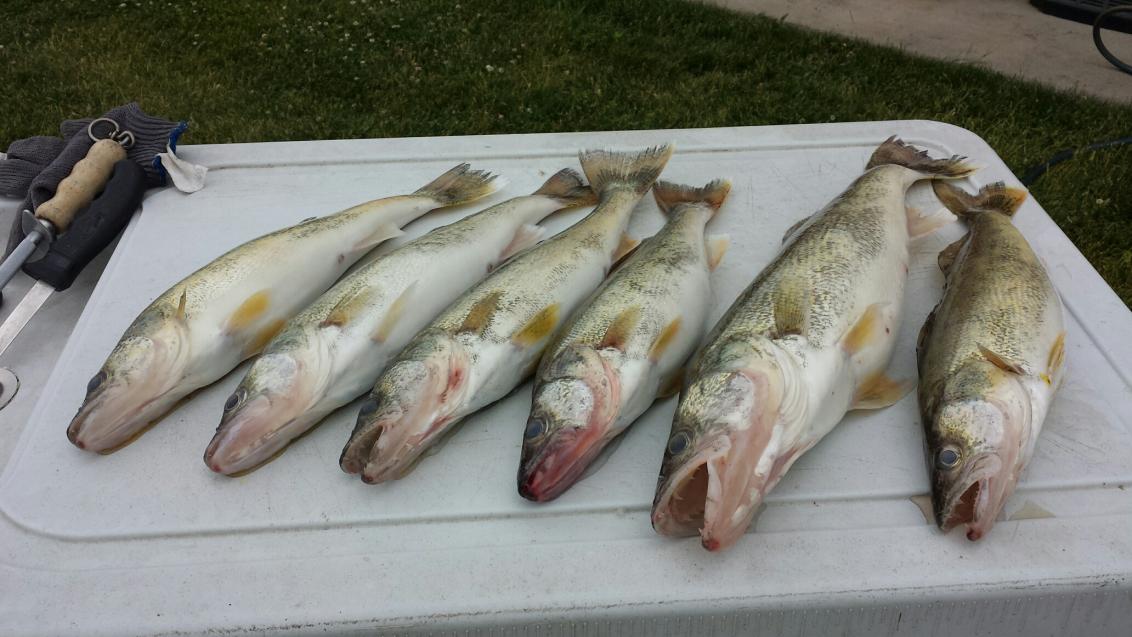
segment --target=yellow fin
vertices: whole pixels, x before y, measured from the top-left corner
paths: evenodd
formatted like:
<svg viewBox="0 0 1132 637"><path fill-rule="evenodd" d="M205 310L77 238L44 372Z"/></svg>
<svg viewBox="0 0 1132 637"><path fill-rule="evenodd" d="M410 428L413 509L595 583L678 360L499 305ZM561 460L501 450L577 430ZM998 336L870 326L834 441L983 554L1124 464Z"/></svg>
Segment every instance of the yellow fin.
<svg viewBox="0 0 1132 637"><path fill-rule="evenodd" d="M521 347L529 347L539 342L551 333L558 324L559 314L559 303L554 303L539 311L521 328L512 336L512 342Z"/></svg>
<svg viewBox="0 0 1132 637"><path fill-rule="evenodd" d="M868 306L857 321L845 334L842 339L842 348L850 355L857 353L880 338L885 333L889 330L884 324L883 309L889 303L876 303Z"/></svg>
<svg viewBox="0 0 1132 637"><path fill-rule="evenodd" d="M380 324L372 336L372 340L380 343L384 343L398 323L404 311L408 305L409 299L413 293L417 282L415 281L407 287L390 306Z"/></svg>
<svg viewBox="0 0 1132 637"><path fill-rule="evenodd" d="M618 263L635 250L640 245L641 240L632 238L627 234L622 234L620 241L615 251L612 256L613 263Z"/></svg>
<svg viewBox="0 0 1132 637"><path fill-rule="evenodd" d="M498 303L502 295L502 291L496 290L480 298L472 307L457 332L469 332L482 333L486 328L490 322L492 316L498 308Z"/></svg>
<svg viewBox="0 0 1132 637"><path fill-rule="evenodd" d="M717 269L728 249L730 244L730 237L727 235L711 235L706 238L706 249L709 269L713 271Z"/></svg>
<svg viewBox="0 0 1132 637"><path fill-rule="evenodd" d="M252 340L244 350L244 354L248 356L256 354L263 350L266 346L284 327L286 323L285 319L280 318L272 321L260 329Z"/></svg>
<svg viewBox="0 0 1132 637"><path fill-rule="evenodd" d="M677 317L664 327L650 348L648 355L649 360L655 363L660 359L671 344L681 327L682 319Z"/></svg>
<svg viewBox="0 0 1132 637"><path fill-rule="evenodd" d="M1048 374L1052 376L1064 363L1065 351L1065 340L1066 332L1062 331L1056 339L1051 349L1047 362L1047 368Z"/></svg>
<svg viewBox="0 0 1132 637"><path fill-rule="evenodd" d="M640 306L632 306L622 311L608 327L602 340L598 345L596 349L612 348L623 350L627 341L639 322L641 314Z"/></svg>
<svg viewBox="0 0 1132 637"><path fill-rule="evenodd" d="M178 320L184 321L186 317L187 295L187 285L183 290L178 302L178 304L174 318Z"/></svg>
<svg viewBox="0 0 1132 637"><path fill-rule="evenodd" d="M854 395L853 403L849 409L880 409L891 405L897 402L907 394L915 385L909 381L897 381L890 378L883 371L872 375L859 385Z"/></svg>
<svg viewBox="0 0 1132 637"><path fill-rule="evenodd" d="M1004 371L1021 375L1025 375L1025 371L1021 365L1009 361L979 343L978 347L980 352L986 360Z"/></svg>
<svg viewBox="0 0 1132 637"><path fill-rule="evenodd" d="M342 298L330 311L324 320L320 323L320 327L337 326L343 326L349 323L364 307L375 291L372 287L368 286L357 290L353 293Z"/></svg>
<svg viewBox="0 0 1132 637"><path fill-rule="evenodd" d="M791 334L805 335L807 331L807 325L811 295L811 291L806 280L800 277L793 277L782 280L773 292L773 304L776 336L780 337Z"/></svg>
<svg viewBox="0 0 1132 637"><path fill-rule="evenodd" d="M1030 500L1026 500L1020 508L1015 511L1007 518L1009 521L1052 518L1057 517L1053 513Z"/></svg>
<svg viewBox="0 0 1132 637"><path fill-rule="evenodd" d="M255 322L265 314L270 304L270 291L265 289L252 294L230 315L226 323L225 330L229 333L234 333L245 329Z"/></svg>

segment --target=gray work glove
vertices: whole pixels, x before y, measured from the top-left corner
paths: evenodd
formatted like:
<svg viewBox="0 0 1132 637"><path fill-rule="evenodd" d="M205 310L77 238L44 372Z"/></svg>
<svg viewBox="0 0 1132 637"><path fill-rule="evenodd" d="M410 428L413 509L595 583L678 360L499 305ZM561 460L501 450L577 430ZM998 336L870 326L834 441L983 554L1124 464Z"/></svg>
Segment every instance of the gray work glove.
<svg viewBox="0 0 1132 637"><path fill-rule="evenodd" d="M8 159L0 160L0 188L7 188L9 184L22 191L0 191L7 196L25 197L21 209L34 210L40 205L53 197L60 181L68 175L75 164L85 156L93 142L87 133L87 128L93 118L64 121L60 127L62 139L37 137L12 142L8 150ZM173 122L148 115L134 102L110 110L102 116L118 123L120 130L133 133L135 142L127 151L127 158L134 160L144 169L149 187L163 186L166 182L165 171L156 155L166 151L166 145L175 147L180 136L188 126L185 122ZM10 252L24 237L18 214L9 233L6 254ZM21 180L34 164L49 156L48 160L31 180L20 189ZM48 139L56 140L52 142L36 141Z"/></svg>

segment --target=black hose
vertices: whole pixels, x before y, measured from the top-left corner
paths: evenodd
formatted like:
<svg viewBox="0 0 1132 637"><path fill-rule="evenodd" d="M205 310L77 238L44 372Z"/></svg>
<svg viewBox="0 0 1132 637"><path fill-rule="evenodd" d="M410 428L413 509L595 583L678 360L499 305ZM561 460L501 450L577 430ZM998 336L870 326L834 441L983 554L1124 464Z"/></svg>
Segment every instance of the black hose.
<svg viewBox="0 0 1132 637"><path fill-rule="evenodd" d="M1063 150L1055 154L1049 159L1026 170L1020 179L1024 186L1028 187L1055 165L1070 159L1080 152L1085 152L1132 143L1132 136L1090 144L1081 148Z"/></svg>
<svg viewBox="0 0 1132 637"><path fill-rule="evenodd" d="M1092 34L1095 45L1103 57L1118 69L1128 74L1132 74L1132 66L1124 62L1115 56L1104 44L1101 37L1101 32L1104 20L1109 17L1118 13L1127 12L1132 13L1132 6L1125 5L1111 7L1099 14L1094 22Z"/></svg>

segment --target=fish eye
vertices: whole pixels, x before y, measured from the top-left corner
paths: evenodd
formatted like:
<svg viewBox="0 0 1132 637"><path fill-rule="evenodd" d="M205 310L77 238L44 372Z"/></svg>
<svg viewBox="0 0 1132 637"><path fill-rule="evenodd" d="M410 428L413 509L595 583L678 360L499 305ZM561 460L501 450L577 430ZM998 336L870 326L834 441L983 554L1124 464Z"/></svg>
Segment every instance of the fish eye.
<svg viewBox="0 0 1132 637"><path fill-rule="evenodd" d="M545 421L536 418L529 421L524 432L524 437L526 440L530 440L540 437L547 429Z"/></svg>
<svg viewBox="0 0 1132 637"><path fill-rule="evenodd" d="M668 442L667 449L670 455L678 455L684 451L688 446L690 442L689 433L682 431L673 435Z"/></svg>
<svg viewBox="0 0 1132 637"><path fill-rule="evenodd" d="M100 371L93 377L92 377L88 383L86 390L88 394L92 393L98 389L106 379L107 375L105 371Z"/></svg>
<svg viewBox="0 0 1132 637"><path fill-rule="evenodd" d="M246 389L240 388L227 399L224 405L224 411L227 412L231 411L243 403L247 394Z"/></svg>
<svg viewBox="0 0 1132 637"><path fill-rule="evenodd" d="M961 457L960 452L953 447L948 446L943 448L938 452L936 460L938 467L942 469L949 469L953 468L959 464Z"/></svg>

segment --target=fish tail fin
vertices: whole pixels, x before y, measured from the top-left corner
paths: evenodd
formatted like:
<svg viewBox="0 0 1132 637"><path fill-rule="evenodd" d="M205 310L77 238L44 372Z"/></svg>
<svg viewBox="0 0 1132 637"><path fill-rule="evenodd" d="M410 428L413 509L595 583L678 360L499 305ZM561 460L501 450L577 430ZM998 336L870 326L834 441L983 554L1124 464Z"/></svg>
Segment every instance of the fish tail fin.
<svg viewBox="0 0 1132 637"><path fill-rule="evenodd" d="M892 164L901 166L935 178L956 179L968 176L977 170L978 166L968 163L965 157L955 155L945 159L934 159L924 150L920 150L893 136L881 144L874 152L866 166L866 169Z"/></svg>
<svg viewBox="0 0 1132 637"><path fill-rule="evenodd" d="M986 185L973 195L949 183L936 181L933 185L935 193L947 209L961 218L969 219L982 213L994 211L1012 217L1028 195L1026 190L1006 186L1002 181Z"/></svg>
<svg viewBox="0 0 1132 637"><path fill-rule="evenodd" d="M701 187L696 187L678 184L661 180L656 182L653 187L653 192L657 205L668 216L679 204L692 203L700 203L705 205L710 209L713 216L719 209L730 192L731 182L725 179L716 179Z"/></svg>
<svg viewBox="0 0 1132 637"><path fill-rule="evenodd" d="M579 159L585 174L594 190L601 193L620 184L633 188L637 195L643 195L655 182L671 156L674 148L669 144L647 148L640 152L616 152L605 150L588 150L580 153Z"/></svg>
<svg viewBox="0 0 1132 637"><path fill-rule="evenodd" d="M565 168L552 175L541 187L532 194L546 196L557 200L567 207L576 207L596 204L597 199L596 193L584 181L581 175L576 171L570 168Z"/></svg>
<svg viewBox="0 0 1132 637"><path fill-rule="evenodd" d="M416 191L415 195L431 197L445 206L452 206L467 203L489 195L505 185L505 181L487 171L471 170L469 163L463 163L451 169Z"/></svg>

